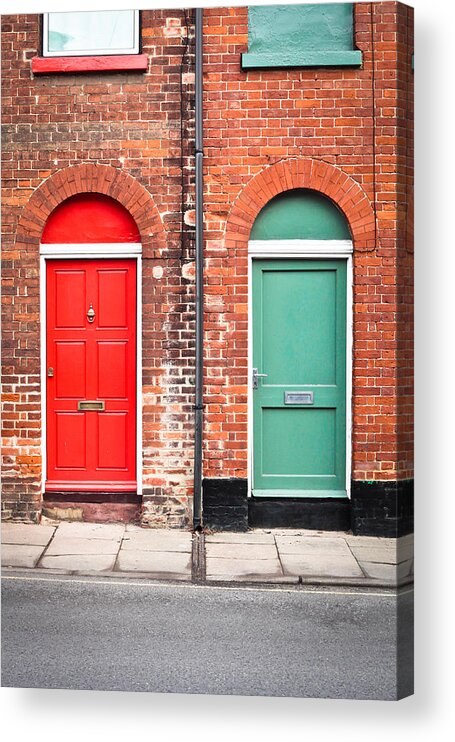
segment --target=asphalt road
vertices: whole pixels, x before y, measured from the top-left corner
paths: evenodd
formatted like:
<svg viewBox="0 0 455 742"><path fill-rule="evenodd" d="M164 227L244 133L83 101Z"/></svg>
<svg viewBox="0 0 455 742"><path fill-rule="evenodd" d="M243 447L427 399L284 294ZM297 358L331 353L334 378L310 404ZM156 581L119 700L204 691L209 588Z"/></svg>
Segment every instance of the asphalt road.
<svg viewBox="0 0 455 742"><path fill-rule="evenodd" d="M412 593L408 590L400 595L346 591L311 591L299 589L247 589L168 585L110 579L32 577L13 575L2 578L2 686L80 689L369 699L394 699L412 693ZM397 630L400 635L398 662L402 669L397 680Z"/></svg>

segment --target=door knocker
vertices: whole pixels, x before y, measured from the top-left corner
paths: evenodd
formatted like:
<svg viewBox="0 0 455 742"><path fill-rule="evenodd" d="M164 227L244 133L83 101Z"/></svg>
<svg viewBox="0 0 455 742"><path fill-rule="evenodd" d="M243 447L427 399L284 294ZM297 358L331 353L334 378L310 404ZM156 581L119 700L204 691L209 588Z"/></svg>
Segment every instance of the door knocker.
<svg viewBox="0 0 455 742"><path fill-rule="evenodd" d="M93 322L95 318L95 311L93 308L93 306L91 302L87 314L87 319L89 323L93 323Z"/></svg>

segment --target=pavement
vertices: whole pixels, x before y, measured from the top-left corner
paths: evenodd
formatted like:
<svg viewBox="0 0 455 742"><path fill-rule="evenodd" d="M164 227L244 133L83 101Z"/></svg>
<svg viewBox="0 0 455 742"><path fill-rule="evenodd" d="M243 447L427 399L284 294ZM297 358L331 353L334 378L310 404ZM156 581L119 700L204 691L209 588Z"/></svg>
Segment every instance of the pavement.
<svg viewBox="0 0 455 742"><path fill-rule="evenodd" d="M142 528L136 525L75 522L54 522L40 525L4 522L1 529L2 545L1 564L4 571L11 569L74 575L96 575L216 584L240 584L327 585L396 588L413 582L413 535L407 535L398 539L358 536L343 532L278 529L256 529L243 533L222 532L193 534L189 531Z"/></svg>

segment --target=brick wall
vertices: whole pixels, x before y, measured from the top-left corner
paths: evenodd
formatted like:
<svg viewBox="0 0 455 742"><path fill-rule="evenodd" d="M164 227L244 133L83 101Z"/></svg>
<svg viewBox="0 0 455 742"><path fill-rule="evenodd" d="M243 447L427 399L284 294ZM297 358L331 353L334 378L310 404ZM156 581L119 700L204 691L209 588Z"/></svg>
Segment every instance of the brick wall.
<svg viewBox="0 0 455 742"><path fill-rule="evenodd" d="M248 47L247 8L204 9L205 391L204 434L204 478L247 478L248 235L256 214L273 195L292 187L314 187L334 199L349 219L354 241L353 479L364 481L389 482L412 477L412 88L412 9L394 2L355 4L355 44L363 53L362 69L241 70L241 55ZM194 277L194 185L193 180L194 48L181 43L193 38L192 12L155 10L142 12L142 50L150 58L147 72L48 75L32 77L31 58L39 53L39 16L33 15L2 16L3 114L3 365L4 378L3 451L3 516L38 519L40 510L41 462L39 267L39 238L48 213L57 202L79 189L100 190L120 199L135 215L144 245L143 294L143 404L144 524L184 526L191 515L193 439Z"/></svg>
<svg viewBox="0 0 455 742"><path fill-rule="evenodd" d="M270 197L292 186L317 187L316 171L324 162L350 178L356 202L366 195L373 214L373 233L368 209L361 215L365 225L354 238L353 478L360 480L394 480L412 476L412 426L409 389L412 340L409 324L413 298L396 281L412 281L406 250L407 203L412 189L411 133L405 118L411 115L412 9L393 2L355 4L355 44L363 53L362 69L311 69L240 71L240 55L247 50L248 28L247 8L216 8L205 11L204 45L204 84L206 172L205 179L206 230L206 398L205 477L247 477L247 239L255 216ZM352 204L342 190L327 192L344 211L353 229ZM337 179L334 169L327 178ZM250 186L258 178L257 189ZM243 198L243 211L237 207Z"/></svg>
<svg viewBox="0 0 455 742"><path fill-rule="evenodd" d="M128 194L146 194L142 206L150 215L157 208L158 218L150 225L145 216L139 226L144 247L143 274L143 410L144 522L182 526L189 522L191 511L193 332L193 217L192 156L194 78L191 12L171 11L143 11L142 16L142 45L150 60L146 74L131 72L34 76L31 72L31 58L39 54L39 15L2 16L3 144L3 367L4 375L3 454L3 516L36 519L40 510L41 462L39 267L39 238L50 206L78 190L101 190L123 200L135 216ZM80 172L75 180L74 167L82 163L99 168Z"/></svg>

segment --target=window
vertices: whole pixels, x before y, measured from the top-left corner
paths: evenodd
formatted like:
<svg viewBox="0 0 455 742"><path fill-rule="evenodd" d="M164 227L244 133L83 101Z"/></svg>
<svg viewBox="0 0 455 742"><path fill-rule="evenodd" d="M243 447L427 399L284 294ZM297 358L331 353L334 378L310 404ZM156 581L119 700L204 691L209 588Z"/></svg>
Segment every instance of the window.
<svg viewBox="0 0 455 742"><path fill-rule="evenodd" d="M61 12L46 13L43 17L43 57L51 57L82 56L93 55L130 55L139 53L139 10L121 10L119 11Z"/></svg>
<svg viewBox="0 0 455 742"><path fill-rule="evenodd" d="M362 61L361 51L354 49L353 36L353 3L332 3L324 4L250 6L248 10L248 53L242 55L242 69L267 68L339 66L360 66Z"/></svg>
<svg viewBox="0 0 455 742"><path fill-rule="evenodd" d="M113 72L117 71L146 72L148 65L148 55L140 53L140 32L139 11L135 10L113 11L52 12L43 15L42 24L42 56L33 57L31 61L33 75L96 72Z"/></svg>

